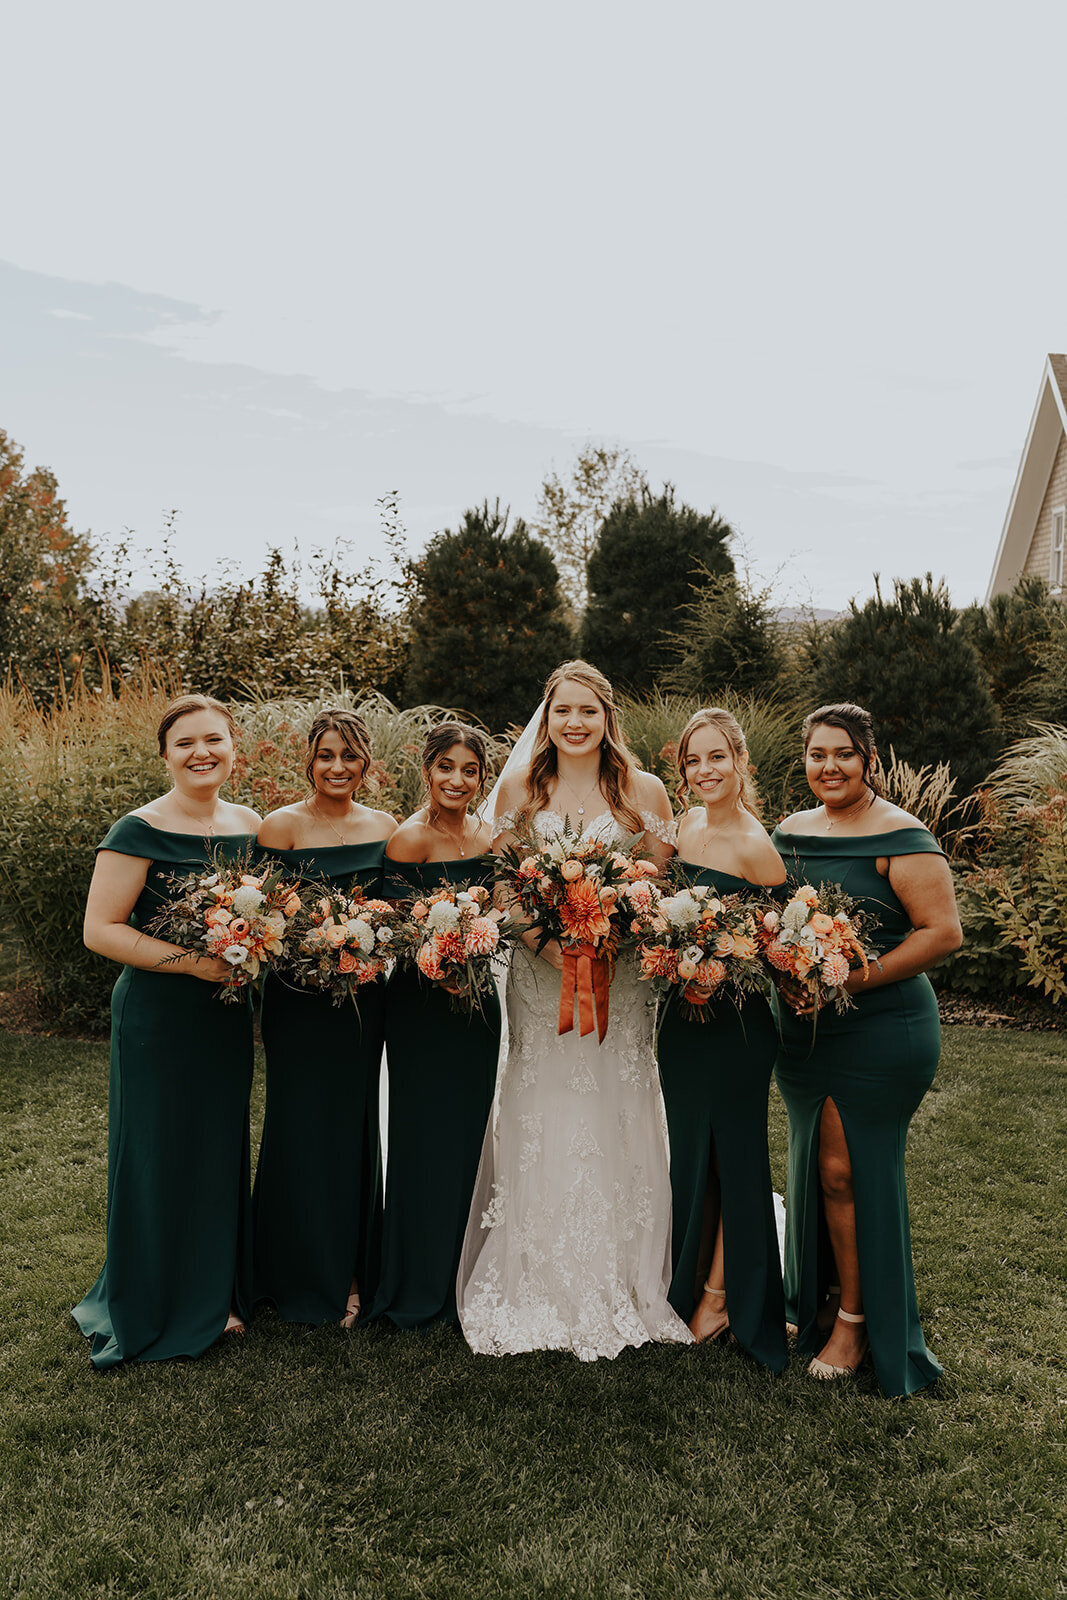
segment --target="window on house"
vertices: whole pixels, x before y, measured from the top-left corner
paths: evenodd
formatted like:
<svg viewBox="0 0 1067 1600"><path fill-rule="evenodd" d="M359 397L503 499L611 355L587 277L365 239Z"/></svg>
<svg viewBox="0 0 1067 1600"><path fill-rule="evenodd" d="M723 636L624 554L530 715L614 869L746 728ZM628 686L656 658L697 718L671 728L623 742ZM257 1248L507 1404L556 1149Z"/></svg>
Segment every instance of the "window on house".
<svg viewBox="0 0 1067 1600"><path fill-rule="evenodd" d="M1050 570L1050 587L1058 593L1062 588L1064 583L1065 551L1065 524L1067 524L1067 507L1060 507L1052 511L1052 528Z"/></svg>

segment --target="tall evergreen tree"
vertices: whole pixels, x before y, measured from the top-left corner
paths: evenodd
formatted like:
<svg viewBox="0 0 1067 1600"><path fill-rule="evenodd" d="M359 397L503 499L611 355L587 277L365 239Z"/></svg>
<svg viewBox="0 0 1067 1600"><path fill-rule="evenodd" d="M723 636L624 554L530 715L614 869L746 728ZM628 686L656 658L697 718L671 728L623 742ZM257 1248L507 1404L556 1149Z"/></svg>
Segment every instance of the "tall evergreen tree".
<svg viewBox="0 0 1067 1600"><path fill-rule="evenodd" d="M407 684L408 703L434 703L464 710L495 732L529 716L552 669L572 651L573 643L564 615L557 568L546 546L531 536L521 518L508 531L509 510L485 502L481 508L466 511L458 531L437 533L413 567L415 596L410 618L410 651Z"/></svg>
<svg viewBox="0 0 1067 1600"><path fill-rule="evenodd" d="M693 601L693 584L734 573L734 565L726 545L733 530L716 512L704 513L675 502L673 486L667 484L657 497L644 487L638 496L616 503L608 514L588 564L589 599L582 630L582 653L618 684L634 692L648 691L674 666L675 656L667 637L677 624L677 613Z"/></svg>
<svg viewBox="0 0 1067 1600"><path fill-rule="evenodd" d="M784 630L773 605L770 586L755 587L748 576L715 575L705 572L693 587L691 600L678 612L678 628L668 637L676 661L666 680L667 688L705 700L718 699L727 686L737 694L774 695L784 664Z"/></svg>
<svg viewBox="0 0 1067 1600"><path fill-rule="evenodd" d="M875 595L832 627L812 682L811 704L850 700L865 706L873 714L879 743L887 760L891 744L897 756L917 768L947 760L963 794L977 786L987 775L999 751L999 715L978 653L957 626L957 615L943 580L934 585L929 572L924 579L895 580L892 600L883 597L877 574Z"/></svg>
<svg viewBox="0 0 1067 1600"><path fill-rule="evenodd" d="M1064 617L1062 603L1050 593L1048 584L1040 576L1023 574L1010 592L993 596L987 606L971 605L961 613L959 627L976 649L989 677L991 689L1002 717L1004 736L1009 739L1024 737L1032 720L1056 719L1056 705L1067 705L1067 684L1060 682L1057 694L1057 675L1062 680L1062 668L1055 669L1056 644L1063 631Z"/></svg>

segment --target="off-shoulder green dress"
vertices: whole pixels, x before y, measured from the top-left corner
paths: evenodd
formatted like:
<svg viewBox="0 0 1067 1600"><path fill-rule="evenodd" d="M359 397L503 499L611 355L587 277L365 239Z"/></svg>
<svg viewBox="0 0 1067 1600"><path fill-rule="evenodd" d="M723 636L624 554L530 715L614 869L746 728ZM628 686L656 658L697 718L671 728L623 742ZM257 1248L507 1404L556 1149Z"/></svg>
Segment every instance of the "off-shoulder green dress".
<svg viewBox="0 0 1067 1600"><path fill-rule="evenodd" d="M819 1013L815 1027L780 1004L781 1046L774 1073L790 1116L785 1275L787 1315L799 1325L798 1349L815 1353L825 1341L815 1324L833 1266L818 1174L819 1125L824 1101L831 1098L840 1114L851 1159L862 1298L876 1374L883 1391L895 1397L911 1393L938 1378L942 1369L926 1346L920 1324L914 1283L905 1174L905 1143L909 1122L934 1078L940 1052L940 1030L936 997L924 974L857 994L855 1008L838 1015L830 1006ZM866 938L882 954L896 947L911 930L909 915L876 865L878 858L942 852L930 832L918 826L866 836L830 837L775 832L773 839L793 883L836 883L854 897L867 916Z"/></svg>
<svg viewBox="0 0 1067 1600"><path fill-rule="evenodd" d="M222 1004L212 983L190 976L124 966L113 991L109 1100L107 1256L97 1282L72 1313L91 1344L91 1359L99 1370L119 1363L199 1355L221 1335L232 1307L245 1317L251 1309L251 1248L249 1203L249 1097L253 1064L252 1003ZM171 880L205 869L211 848L236 855L254 846L254 835L205 837L160 830L138 816L121 817L98 848L151 861L131 922L142 928L176 892Z"/></svg>
<svg viewBox="0 0 1067 1600"><path fill-rule="evenodd" d="M378 1104L386 987L380 979L358 989L358 1004L333 1005L328 997L292 986L271 973L264 984L261 1019L266 1065L266 1109L253 1194L255 1299L272 1302L283 1320L316 1325L343 1318L353 1276L365 1310L376 1286L380 1248L382 1181ZM340 892L358 882L369 899L381 895L385 842L294 850L265 850L262 855L312 886L323 882Z"/></svg>
<svg viewBox="0 0 1067 1600"><path fill-rule="evenodd" d="M723 994L708 1004L706 1020L686 1020L675 996L667 1003L659 1028L658 1057L669 1136L673 1220L671 1306L688 1322L699 1300L714 1240L703 1238L713 1150L718 1159L722 1212L726 1298L731 1332L747 1352L773 1371L783 1370L787 1360L782 1276L770 1173L767 1130L769 1086L778 1046L777 1030L769 1004L758 994L735 1001ZM676 861L689 884L713 886L720 895L757 893L759 888L732 874Z"/></svg>
<svg viewBox="0 0 1067 1600"><path fill-rule="evenodd" d="M395 970L387 985L386 1035L389 1091L386 1186L381 1278L372 1313L406 1329L456 1320L456 1275L496 1079L501 1027L499 1003L495 992L484 1000L484 1010L469 1017L453 1009L449 996L409 966ZM492 885L493 857L483 856L469 859L418 864L387 863L386 893L397 900L432 891L442 883Z"/></svg>

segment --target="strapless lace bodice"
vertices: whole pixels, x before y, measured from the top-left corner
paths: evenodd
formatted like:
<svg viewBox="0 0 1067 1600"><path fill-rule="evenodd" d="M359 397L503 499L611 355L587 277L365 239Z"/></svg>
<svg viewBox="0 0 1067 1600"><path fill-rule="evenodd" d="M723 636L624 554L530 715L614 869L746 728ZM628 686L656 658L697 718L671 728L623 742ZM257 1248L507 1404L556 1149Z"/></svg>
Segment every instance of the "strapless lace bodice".
<svg viewBox="0 0 1067 1600"><path fill-rule="evenodd" d="M544 840L558 837L566 831L606 844L617 843L631 836L625 826L608 810L589 820L582 817L569 817L553 809L545 809L533 817L533 829ZM641 810L639 814L646 832L662 842L675 845L677 838L677 826L673 820L667 821L651 811ZM492 822L493 841L506 833L515 831L520 815L515 809L499 814Z"/></svg>

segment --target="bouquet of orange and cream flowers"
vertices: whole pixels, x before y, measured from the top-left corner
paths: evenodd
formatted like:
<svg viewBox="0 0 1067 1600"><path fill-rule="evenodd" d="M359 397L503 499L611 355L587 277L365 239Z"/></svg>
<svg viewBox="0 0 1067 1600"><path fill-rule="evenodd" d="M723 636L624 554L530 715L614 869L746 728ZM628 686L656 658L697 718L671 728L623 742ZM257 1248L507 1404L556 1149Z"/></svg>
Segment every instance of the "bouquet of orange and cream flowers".
<svg viewBox="0 0 1067 1600"><path fill-rule="evenodd" d="M347 999L355 1000L359 988L382 977L396 953L396 937L401 918L388 900L365 897L357 884L347 893L306 886L304 906L294 919L295 924L284 964L284 976L298 986L328 994L334 1005L340 1005Z"/></svg>
<svg viewBox="0 0 1067 1600"><path fill-rule="evenodd" d="M810 884L796 888L784 906L775 906L763 913L758 925L758 938L765 957L772 968L800 985L816 1011L831 1002L840 1013L855 1005L844 987L854 966L861 966L866 976L871 958L862 941L863 915L855 910L855 901L835 883L822 883L817 890Z"/></svg>
<svg viewBox="0 0 1067 1600"><path fill-rule="evenodd" d="M479 884L465 885L443 883L432 892L399 905L401 917L395 940L398 958L415 966L423 978L449 992L454 1008L469 1011L481 1009L485 998L494 991L496 969L500 969L509 946L510 925L502 911L492 905L489 889Z"/></svg>
<svg viewBox="0 0 1067 1600"><path fill-rule="evenodd" d="M639 975L650 982L653 993L662 1000L676 994L687 1018L704 1020L709 999L726 984L737 996L768 987L760 956L757 928L758 906L737 894L719 896L712 886L686 884L666 893L650 883L636 883L622 891L626 907L632 913L631 930L638 939Z"/></svg>
<svg viewBox="0 0 1067 1600"><path fill-rule="evenodd" d="M226 859L216 850L209 870L173 880L180 892L150 921L147 931L191 951L223 959L231 968L231 974L220 988L219 997L225 1002L237 1002L263 969L284 959L295 919L302 906L297 879L264 866L253 871L245 859ZM171 956L162 965L179 958Z"/></svg>
<svg viewBox="0 0 1067 1600"><path fill-rule="evenodd" d="M657 875L657 866L630 853L636 834L621 847L574 833L568 825L548 841L528 840L507 848L498 858L498 875L519 916L538 933L538 951L555 938L563 948L564 962L558 1030L562 1035L573 1027L575 997L578 1003L580 1033L585 1036L596 1026L601 1042L606 1032L608 1016L608 989L620 943L630 936L630 923L620 897L624 887Z"/></svg>

